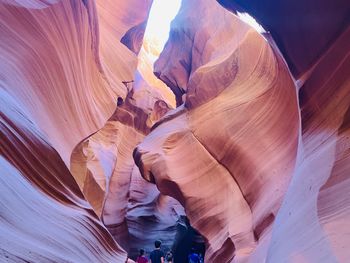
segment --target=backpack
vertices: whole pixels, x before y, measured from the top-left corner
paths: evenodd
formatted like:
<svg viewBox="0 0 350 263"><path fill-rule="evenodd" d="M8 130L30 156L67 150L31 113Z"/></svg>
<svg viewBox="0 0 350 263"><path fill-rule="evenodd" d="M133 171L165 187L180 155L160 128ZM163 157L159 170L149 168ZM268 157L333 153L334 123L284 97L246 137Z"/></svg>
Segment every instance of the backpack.
<svg viewBox="0 0 350 263"><path fill-rule="evenodd" d="M189 263L200 263L200 259L198 254L194 253L193 253L189 255Z"/></svg>
<svg viewBox="0 0 350 263"><path fill-rule="evenodd" d="M166 255L166 260L168 261L172 261L173 260L173 256L172 252L169 251Z"/></svg>

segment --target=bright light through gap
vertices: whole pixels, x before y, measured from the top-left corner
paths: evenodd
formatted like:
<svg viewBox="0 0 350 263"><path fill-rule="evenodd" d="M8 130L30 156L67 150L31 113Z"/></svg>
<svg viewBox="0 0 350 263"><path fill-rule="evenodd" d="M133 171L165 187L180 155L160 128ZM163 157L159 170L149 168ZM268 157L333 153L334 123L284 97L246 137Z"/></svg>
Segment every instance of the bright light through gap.
<svg viewBox="0 0 350 263"><path fill-rule="evenodd" d="M251 16L247 13L241 13L237 12L238 17L243 21L251 26L260 33L264 33L266 32L262 26Z"/></svg>
<svg viewBox="0 0 350 263"><path fill-rule="evenodd" d="M172 21L178 12L181 4L181 0L154 0L151 8L144 37L147 40L151 40L157 45L157 49L161 51L163 48L169 36L170 26L171 21Z"/></svg>

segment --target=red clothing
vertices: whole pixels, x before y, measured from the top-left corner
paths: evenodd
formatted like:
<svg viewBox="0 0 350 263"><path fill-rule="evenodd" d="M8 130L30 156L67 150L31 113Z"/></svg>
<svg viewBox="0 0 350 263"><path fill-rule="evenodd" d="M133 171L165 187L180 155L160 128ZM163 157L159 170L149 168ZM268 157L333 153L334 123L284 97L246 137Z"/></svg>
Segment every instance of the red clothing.
<svg viewBox="0 0 350 263"><path fill-rule="evenodd" d="M137 259L136 263L147 263L148 261L148 259L144 256L139 256Z"/></svg>

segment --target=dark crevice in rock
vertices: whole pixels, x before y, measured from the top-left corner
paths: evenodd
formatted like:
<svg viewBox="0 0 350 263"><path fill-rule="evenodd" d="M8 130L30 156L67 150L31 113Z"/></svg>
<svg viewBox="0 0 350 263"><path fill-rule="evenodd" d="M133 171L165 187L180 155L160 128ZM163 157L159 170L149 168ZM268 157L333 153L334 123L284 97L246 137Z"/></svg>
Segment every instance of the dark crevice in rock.
<svg viewBox="0 0 350 263"><path fill-rule="evenodd" d="M269 215L264 218L263 219L255 228L254 231L254 236L257 242L259 240L262 234L268 227L272 225L275 219L275 217L273 213L270 213Z"/></svg>
<svg viewBox="0 0 350 263"><path fill-rule="evenodd" d="M126 47L137 55L139 52L142 46L145 31L147 23L147 19L145 21L129 29L124 35L121 39L120 42L126 46Z"/></svg>

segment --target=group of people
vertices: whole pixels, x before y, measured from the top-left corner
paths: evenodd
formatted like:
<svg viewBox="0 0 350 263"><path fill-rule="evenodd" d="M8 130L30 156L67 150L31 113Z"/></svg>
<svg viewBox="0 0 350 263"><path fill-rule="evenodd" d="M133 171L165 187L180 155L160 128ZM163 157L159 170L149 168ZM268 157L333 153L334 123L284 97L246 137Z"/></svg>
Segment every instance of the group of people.
<svg viewBox="0 0 350 263"><path fill-rule="evenodd" d="M173 263L173 254L171 250L169 251L165 254L164 253L161 249L161 242L160 240L156 240L154 244L155 245L155 249L151 252L149 256L149 261L148 259L145 255L145 253L144 249L140 249L140 252L138 257L136 261L136 263ZM204 263L203 259L200 254L196 253L197 252L193 249L192 248L191 252L188 257L188 263Z"/></svg>
<svg viewBox="0 0 350 263"><path fill-rule="evenodd" d="M161 249L161 242L160 240L156 240L154 244L155 245L155 249L150 253L149 260L148 259L145 255L145 251L142 249L140 249L140 253L136 261L136 263L166 263L164 262L172 263L173 261L173 256L171 251L167 252L166 256L163 251Z"/></svg>

